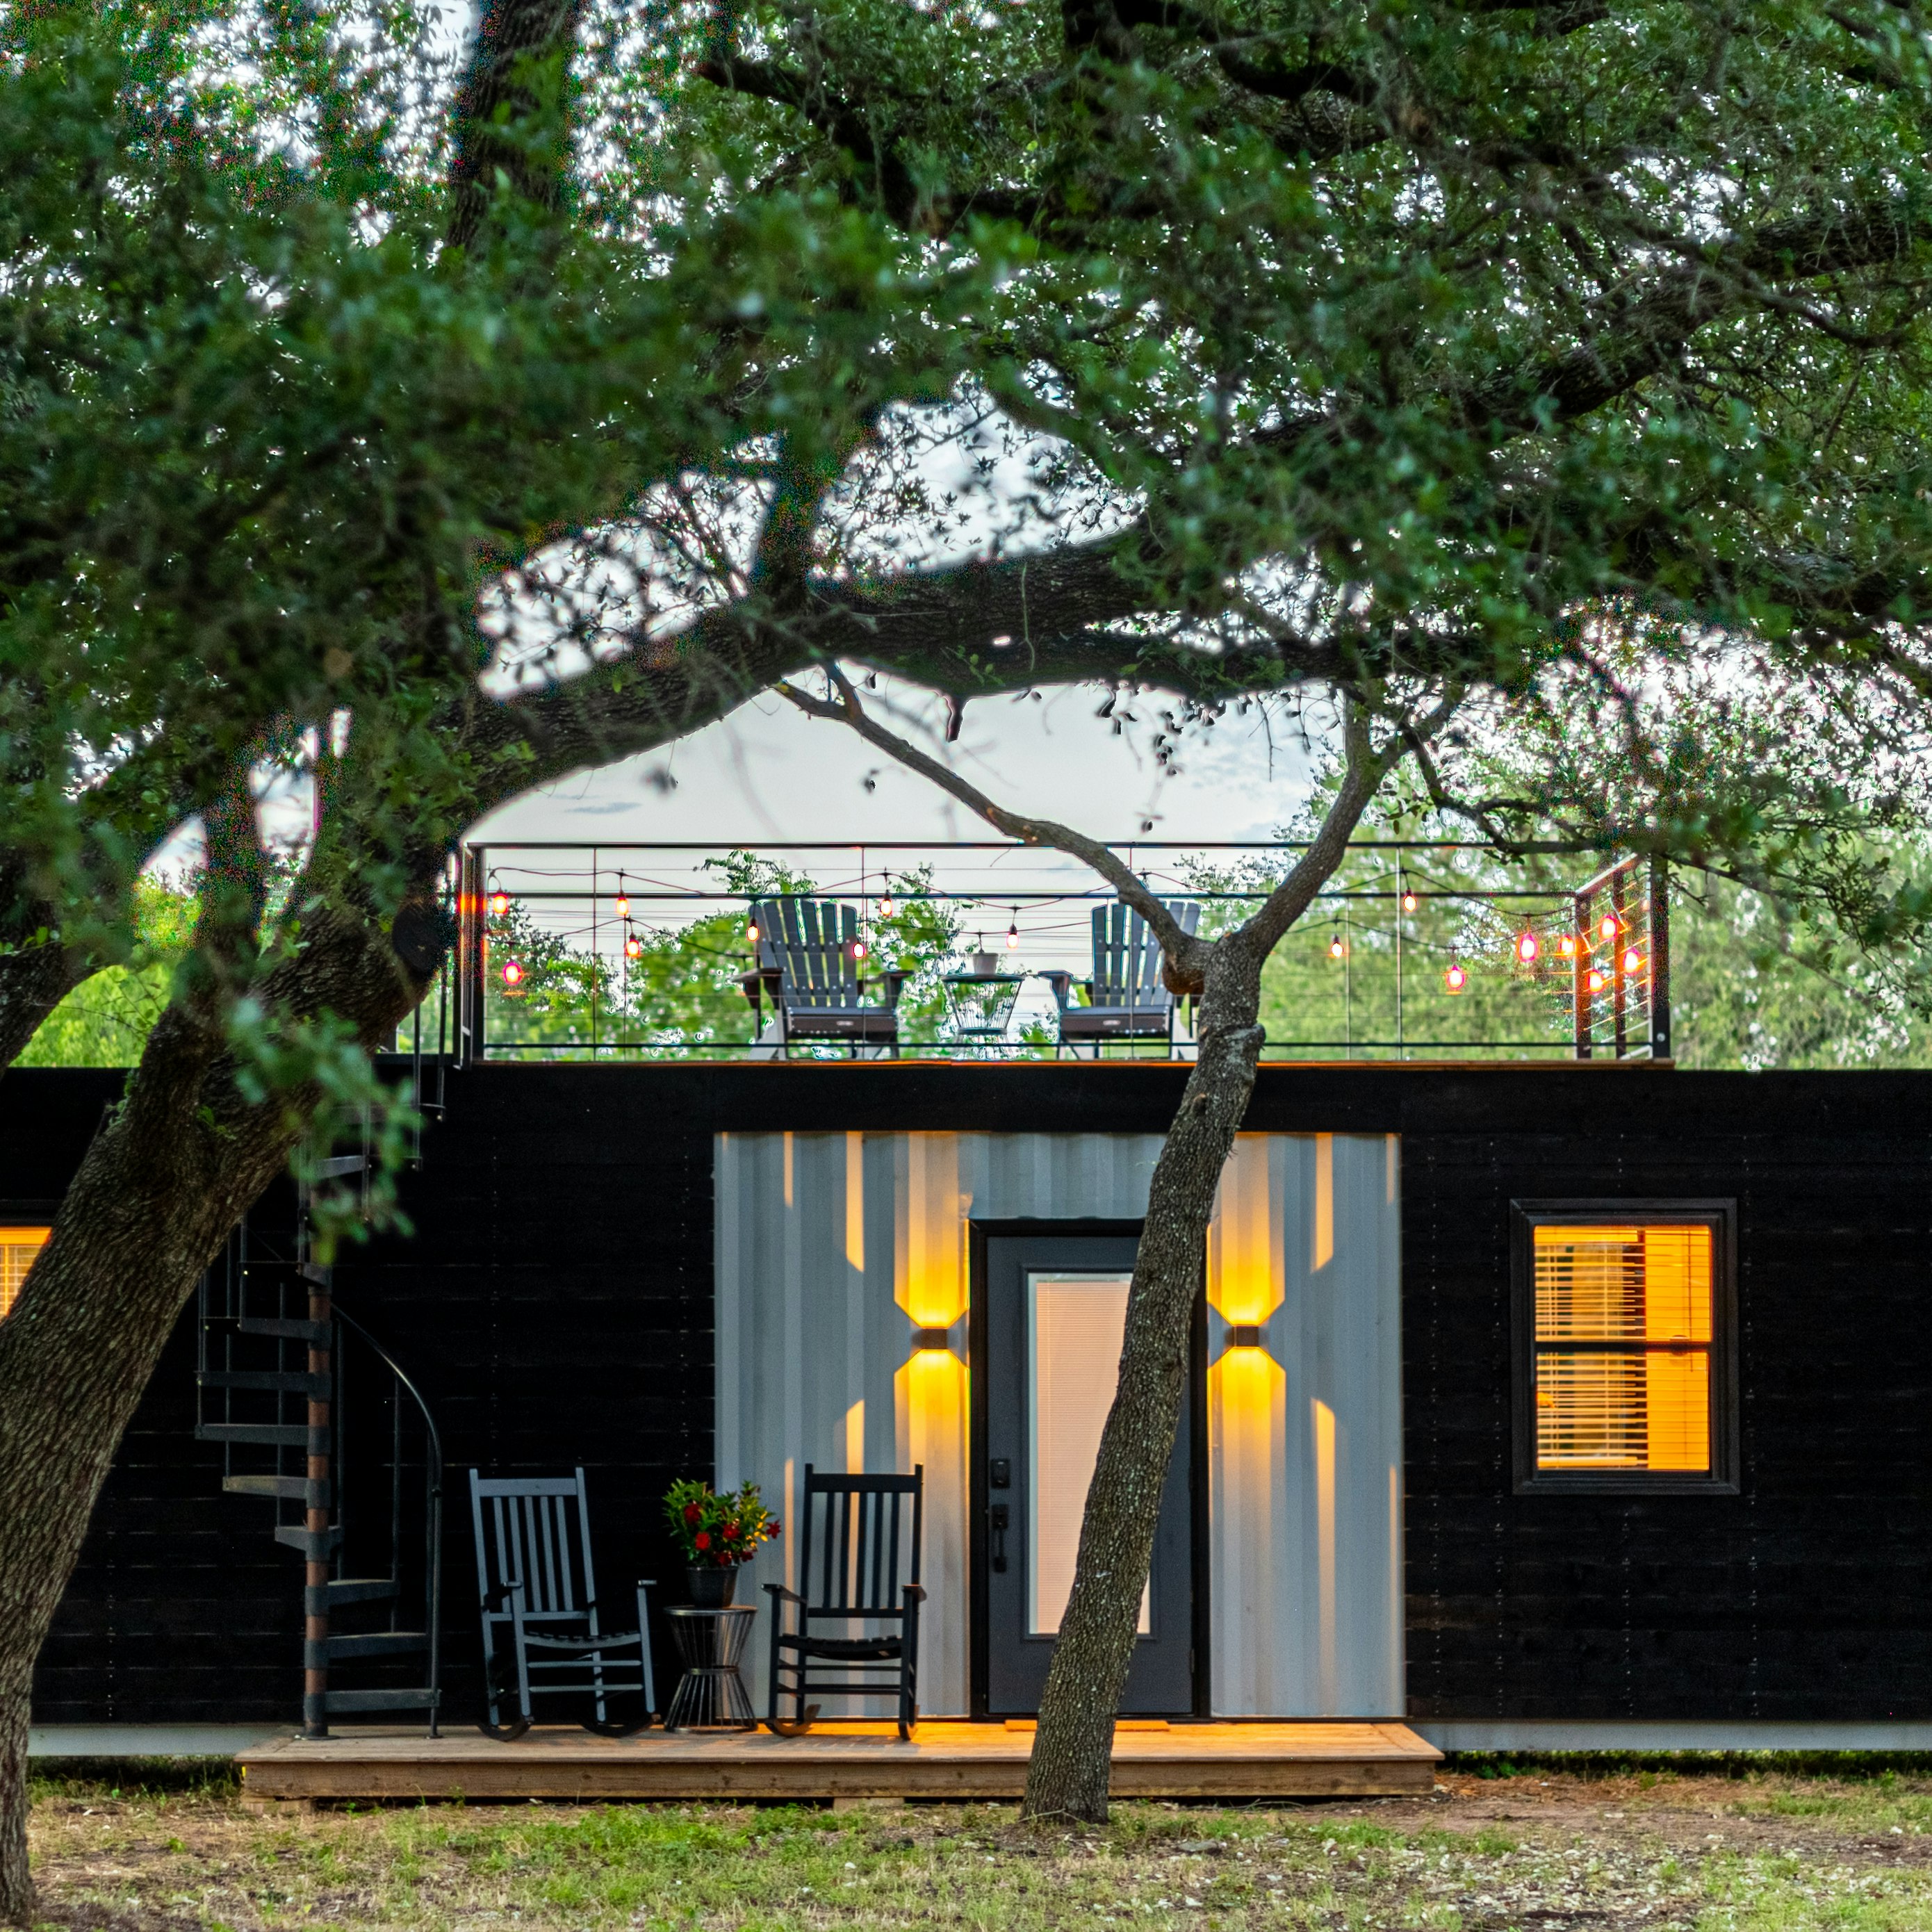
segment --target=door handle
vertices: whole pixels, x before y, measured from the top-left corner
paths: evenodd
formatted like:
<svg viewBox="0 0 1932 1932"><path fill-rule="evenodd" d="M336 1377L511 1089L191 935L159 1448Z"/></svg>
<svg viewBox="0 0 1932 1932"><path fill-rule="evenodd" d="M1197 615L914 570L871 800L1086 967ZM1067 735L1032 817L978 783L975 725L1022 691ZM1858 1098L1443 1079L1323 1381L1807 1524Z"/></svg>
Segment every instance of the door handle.
<svg viewBox="0 0 1932 1932"><path fill-rule="evenodd" d="M1004 1537L1010 1524L1010 1506L1001 1504L991 1506L988 1510L991 1540L988 1566L994 1573L1004 1574L1007 1568L1004 1546Z"/></svg>

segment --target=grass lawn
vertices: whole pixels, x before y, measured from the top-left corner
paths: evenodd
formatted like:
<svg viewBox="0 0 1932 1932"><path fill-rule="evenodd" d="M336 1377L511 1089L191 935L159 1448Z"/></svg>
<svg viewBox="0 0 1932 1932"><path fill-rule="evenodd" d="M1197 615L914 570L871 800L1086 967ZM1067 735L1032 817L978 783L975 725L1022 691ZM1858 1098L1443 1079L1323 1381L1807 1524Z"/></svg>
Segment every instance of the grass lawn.
<svg viewBox="0 0 1932 1932"><path fill-rule="evenodd" d="M36 1786L33 1851L48 1924L116 1932L300 1927L746 1928L868 1928L1306 1927L1332 1932L1439 1928L1441 1932L1630 1932L1673 1927L1702 1932L1932 1930L1932 1768L1814 1771L1683 1760L1672 1768L1554 1760L1508 1766L1452 1763L1430 1798L1252 1809L1124 1804L1106 1830L1021 1829L1010 1806L906 1805L844 1810L694 1805L433 1807L250 1815L225 1774L122 1766L103 1776L48 1778Z"/></svg>

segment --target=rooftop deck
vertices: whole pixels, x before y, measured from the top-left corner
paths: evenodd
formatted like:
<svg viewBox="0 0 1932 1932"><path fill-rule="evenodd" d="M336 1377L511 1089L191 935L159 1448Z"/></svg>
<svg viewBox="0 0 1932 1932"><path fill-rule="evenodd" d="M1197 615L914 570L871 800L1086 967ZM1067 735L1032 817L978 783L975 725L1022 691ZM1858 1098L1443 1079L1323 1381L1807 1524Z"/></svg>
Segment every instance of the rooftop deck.
<svg viewBox="0 0 1932 1932"><path fill-rule="evenodd" d="M429 1739L421 1731L370 1727L314 1741L292 1738L239 1755L250 1799L718 1799L818 1801L842 1798L1014 1799L1023 1791L1032 1724L926 1721L904 1742L889 1724L825 1723L800 1738L783 1739L763 1731L668 1734L656 1729L620 1741L596 1737L576 1728L540 1727L508 1745L468 1731ZM1112 1787L1118 1797L1254 1798L1426 1792L1442 1754L1400 1722L1128 1723L1116 1732Z"/></svg>
<svg viewBox="0 0 1932 1932"><path fill-rule="evenodd" d="M1192 1003L1180 1002L1170 1036L1095 1041L1069 1013L1094 997L1096 911L1115 902L1090 872L1064 856L999 841L940 845L766 845L754 851L696 845L477 844L466 848L454 891L459 939L453 965L398 1044L481 1060L746 1060L844 1056L970 1060L1192 1056ZM1262 986L1267 1058L1298 1060L1669 1058L1668 884L1660 867L1634 857L1609 865L1576 852L1504 856L1480 845L1384 840L1358 844L1268 964ZM814 918L844 922L844 970L892 1007L890 1042L788 1040L775 1020L780 974L754 909L775 901L814 903ZM1161 898L1190 903L1204 935L1238 922L1296 857L1285 842L1245 846L1137 843L1118 850Z"/></svg>

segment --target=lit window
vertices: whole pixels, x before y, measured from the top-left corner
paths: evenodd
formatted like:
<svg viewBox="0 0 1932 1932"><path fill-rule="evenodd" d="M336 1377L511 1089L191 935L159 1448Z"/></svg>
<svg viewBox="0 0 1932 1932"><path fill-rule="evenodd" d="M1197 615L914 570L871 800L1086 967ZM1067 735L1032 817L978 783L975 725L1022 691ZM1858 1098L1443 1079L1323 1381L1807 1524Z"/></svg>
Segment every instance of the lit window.
<svg viewBox="0 0 1932 1932"><path fill-rule="evenodd" d="M0 1318L4 1318L14 1304L36 1256L49 1238L51 1230L46 1227L0 1226Z"/></svg>
<svg viewBox="0 0 1932 1932"><path fill-rule="evenodd" d="M1538 1212L1526 1204L1519 1237L1519 1318L1528 1346L1522 1351L1526 1415L1519 1427L1519 1477L1531 1487L1616 1485L1729 1486L1725 1271L1727 1268L1729 1209L1639 1213L1616 1219L1604 1211Z"/></svg>

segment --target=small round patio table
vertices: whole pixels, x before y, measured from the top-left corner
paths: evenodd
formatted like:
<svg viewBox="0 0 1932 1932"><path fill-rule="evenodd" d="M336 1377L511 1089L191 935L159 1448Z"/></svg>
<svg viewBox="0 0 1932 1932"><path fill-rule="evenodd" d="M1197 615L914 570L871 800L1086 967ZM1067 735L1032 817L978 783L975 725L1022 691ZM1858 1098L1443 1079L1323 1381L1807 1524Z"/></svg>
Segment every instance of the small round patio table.
<svg viewBox="0 0 1932 1932"><path fill-rule="evenodd" d="M758 1723L739 1670L756 1607L740 1605L714 1609L681 1605L666 1610L680 1657L686 1667L676 1687L663 1726L666 1732L695 1729L755 1730Z"/></svg>

